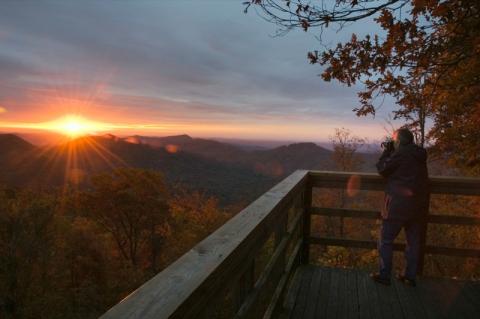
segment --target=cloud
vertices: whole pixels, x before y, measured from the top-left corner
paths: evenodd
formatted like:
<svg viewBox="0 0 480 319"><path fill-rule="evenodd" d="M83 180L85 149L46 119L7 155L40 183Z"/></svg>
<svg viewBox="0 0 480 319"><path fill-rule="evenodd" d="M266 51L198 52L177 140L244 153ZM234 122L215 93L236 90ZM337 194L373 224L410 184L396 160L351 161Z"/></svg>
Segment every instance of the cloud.
<svg viewBox="0 0 480 319"><path fill-rule="evenodd" d="M8 112L7 111L7 109L3 107L0 106L0 114Z"/></svg>
<svg viewBox="0 0 480 319"><path fill-rule="evenodd" d="M267 122L304 121L324 123L329 120L342 126L358 121L351 111L357 105L356 88L346 88L336 83L325 83L318 76L321 68L307 64L306 53L318 46L312 33L293 32L284 37L273 37L275 26L264 21L254 14L243 15L241 2L194 1L169 1L145 3L122 2L118 3L67 1L51 3L30 2L27 6L12 1L4 4L0 13L0 69L0 102L9 108L9 116L20 116L49 108L50 112L65 100L89 100L87 111L94 105L107 114L150 120L162 119L207 122L238 121Z"/></svg>

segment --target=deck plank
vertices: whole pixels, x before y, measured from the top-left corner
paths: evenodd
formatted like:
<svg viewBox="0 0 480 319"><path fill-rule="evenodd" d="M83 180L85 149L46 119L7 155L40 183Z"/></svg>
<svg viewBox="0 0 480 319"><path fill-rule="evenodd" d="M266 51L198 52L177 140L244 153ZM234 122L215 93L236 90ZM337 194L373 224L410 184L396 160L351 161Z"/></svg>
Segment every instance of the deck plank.
<svg viewBox="0 0 480 319"><path fill-rule="evenodd" d="M408 319L413 318L458 318L471 319L480 317L480 283L447 279L427 278L420 278L416 287L409 287L393 279L391 286L383 286L372 281L366 272L354 269L327 268L308 265L299 268L295 277L296 283L292 283L286 296L285 306L292 309L289 318L313 318L317 319L353 318L357 319L370 318Z"/></svg>
<svg viewBox="0 0 480 319"><path fill-rule="evenodd" d="M339 269L335 269L333 268L329 270L331 274L329 289L328 302L326 306L326 313L325 318L333 319L337 318L337 313L339 300L338 295L339 289L340 273Z"/></svg>
<svg viewBox="0 0 480 319"><path fill-rule="evenodd" d="M472 283L474 282L468 282L464 284L464 293L465 297L471 304L476 310L479 315L480 313L480 282Z"/></svg>
<svg viewBox="0 0 480 319"><path fill-rule="evenodd" d="M475 307L470 303L465 294L464 289L464 282L441 279L435 282L441 288L443 292L448 292L449 303L450 305L445 314L446 318L453 318L466 319L471 318L474 316L478 318L480 315L475 309Z"/></svg>
<svg viewBox="0 0 480 319"><path fill-rule="evenodd" d="M447 306L445 302L445 296L441 292L438 287L434 284L432 286L432 282L429 278L422 279L418 280L418 284L415 288L411 293L419 299L427 315L426 318L433 319L439 318L443 318L445 313L444 308Z"/></svg>
<svg viewBox="0 0 480 319"><path fill-rule="evenodd" d="M322 268L322 280L321 287L319 287L319 292L321 293L317 296L316 305L315 318L326 318L327 313L328 297L329 299L330 289L331 274L330 269L326 268Z"/></svg>
<svg viewBox="0 0 480 319"><path fill-rule="evenodd" d="M375 318L379 319L383 318L382 315L380 301L376 285L369 277L367 273L362 273L364 274L360 274L364 277L364 281L366 286L368 298L367 300L368 302L367 306L370 308L371 318Z"/></svg>
<svg viewBox="0 0 480 319"><path fill-rule="evenodd" d="M300 267L296 269L296 270L287 289L288 289L285 295L285 297L282 312L282 317L290 318L292 315L296 300L300 290L301 286L301 282L303 277L303 273L306 267Z"/></svg>
<svg viewBox="0 0 480 319"><path fill-rule="evenodd" d="M347 318L350 319L358 319L359 317L359 312L358 293L357 274L358 272L354 270L348 272L348 279L349 277L347 289L348 289L348 300L349 304L347 310L348 308L348 313Z"/></svg>
<svg viewBox="0 0 480 319"><path fill-rule="evenodd" d="M314 272L315 267L311 266L304 266L305 270L303 271L302 276L301 285L297 297L293 311L292 318L302 318L306 307L308 296L309 289L311 285L312 281L312 277Z"/></svg>
<svg viewBox="0 0 480 319"><path fill-rule="evenodd" d="M307 302L304 313L303 318L310 319L315 319L315 313L317 301L317 298L320 293L320 289L322 285L322 268L316 267L313 274L312 279L307 298Z"/></svg>
<svg viewBox="0 0 480 319"><path fill-rule="evenodd" d="M336 314L336 318L342 318L340 319L346 318L347 313L347 309L345 307L347 304L347 290L346 288L348 279L346 277L348 273L339 268L338 273L338 289L337 294L338 292L337 299L338 301Z"/></svg>
<svg viewBox="0 0 480 319"><path fill-rule="evenodd" d="M392 280L392 284L396 291L402 310L404 318L408 319L413 318L428 318L427 314L425 311L424 307L418 297L417 294L418 289L406 285L396 280Z"/></svg>
<svg viewBox="0 0 480 319"><path fill-rule="evenodd" d="M358 309L360 319L366 319L375 318L372 314L372 308L369 302L369 292L367 286L366 280L369 279L363 272L357 271L357 276L358 298Z"/></svg>
<svg viewBox="0 0 480 319"><path fill-rule="evenodd" d="M345 277L345 283L344 287L345 291L344 297L345 295L344 302L342 308L343 311L341 316L338 318L353 319L358 319L358 303L357 280L357 272L352 270L348 270L343 272Z"/></svg>
<svg viewBox="0 0 480 319"><path fill-rule="evenodd" d="M400 319L404 318L403 312L397 292L394 286L393 279L391 286L387 286L380 284L376 283L377 291L379 294L383 318Z"/></svg>

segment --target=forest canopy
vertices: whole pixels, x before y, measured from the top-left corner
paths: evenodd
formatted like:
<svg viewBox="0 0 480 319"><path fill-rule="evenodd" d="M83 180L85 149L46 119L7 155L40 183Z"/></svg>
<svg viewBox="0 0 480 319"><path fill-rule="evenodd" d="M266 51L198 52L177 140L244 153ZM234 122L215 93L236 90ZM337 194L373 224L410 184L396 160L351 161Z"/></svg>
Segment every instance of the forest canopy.
<svg viewBox="0 0 480 319"><path fill-rule="evenodd" d="M451 158L452 164L465 169L465 172L478 174L480 170L480 132L478 128L480 121L480 63L478 57L480 50L480 2L476 0L319 0L253 0L244 2L246 12L253 7L265 19L278 25L280 34L296 28L318 32L319 37L325 28L343 28L347 25L374 22L378 25L378 32L360 37L354 33L348 41L331 46L321 43L323 49L308 52L308 61L323 67L321 76L324 81L336 80L348 86L360 83L365 87L358 93L359 105L354 110L358 116L375 115L383 96L392 96L397 104L393 118L405 119L410 127L414 129L421 144L428 142L434 146L432 150ZM426 126L428 117L434 122L430 130Z"/></svg>
<svg viewBox="0 0 480 319"><path fill-rule="evenodd" d="M43 190L24 188L19 189L0 185L0 318L96 318L176 259L226 221L230 215L217 205L219 201L196 191L177 189L165 183L163 175L157 171L129 168L121 168L108 173L99 174L92 177L92 187L82 190L72 188Z"/></svg>

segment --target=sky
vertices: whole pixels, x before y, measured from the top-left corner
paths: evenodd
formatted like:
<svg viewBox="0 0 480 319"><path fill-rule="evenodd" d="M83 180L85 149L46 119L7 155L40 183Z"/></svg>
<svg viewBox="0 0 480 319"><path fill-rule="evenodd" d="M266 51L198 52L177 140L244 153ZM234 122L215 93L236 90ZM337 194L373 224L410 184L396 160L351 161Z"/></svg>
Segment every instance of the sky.
<svg viewBox="0 0 480 319"><path fill-rule="evenodd" d="M357 117L352 109L358 106L357 93L362 87L346 87L336 82L325 82L319 77L321 66L308 64L307 52L321 48L314 32L293 31L283 36L275 36L276 26L262 19L252 10L244 14L241 0L91 1L3 1L0 14L0 130L31 130L35 123L48 122L73 114L98 123L107 123L109 132L124 135L138 134L162 136L186 133L196 137L212 137L301 141L325 141L338 127L348 128L357 136L380 140L385 134L386 118L395 105L387 100L375 117ZM375 30L372 23L361 23L338 32L331 30L323 35L324 42L334 44L348 39L353 31L360 34Z"/></svg>

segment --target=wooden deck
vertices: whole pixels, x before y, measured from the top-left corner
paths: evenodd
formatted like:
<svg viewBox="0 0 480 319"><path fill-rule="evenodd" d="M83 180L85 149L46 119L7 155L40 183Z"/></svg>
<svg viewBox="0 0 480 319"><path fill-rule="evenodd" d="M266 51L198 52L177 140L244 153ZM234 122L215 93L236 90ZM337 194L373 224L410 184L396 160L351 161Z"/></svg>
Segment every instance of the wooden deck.
<svg viewBox="0 0 480 319"><path fill-rule="evenodd" d="M371 191L383 191L385 180L377 174L354 172L327 172L298 170L280 182L161 272L148 281L105 313L101 319L210 319L215 318L256 319L311 318L446 318L480 318L480 289L478 284L448 280L424 279L417 288L405 287L396 283L391 287L378 286L371 282L367 273L351 270L316 268L310 264L310 249L313 245L353 247L375 249L377 244L373 241L348 238L332 238L312 230L311 218L316 215L335 217L369 219L380 219L380 213L376 211L319 206L313 200L313 189L319 191L323 188ZM425 254L480 258L480 249L468 247L443 247L427 240L428 224L439 224L469 227L480 225L480 217L427 212L428 219L421 237L421 249L419 267L420 274ZM470 196L480 196L480 178L430 177L430 194L440 194ZM404 244L394 244L394 250L404 250ZM287 289L289 282L295 283ZM288 304L284 310L284 299Z"/></svg>
<svg viewBox="0 0 480 319"><path fill-rule="evenodd" d="M396 280L392 280L392 286L386 286L375 283L370 279L367 272L354 269L325 268L311 265L306 265L298 268L294 276L285 300L282 318L326 318L330 319L339 318L387 318L391 319L410 318L480 318L480 282L468 282L456 280L433 278L423 278L419 280L415 288L404 285Z"/></svg>

